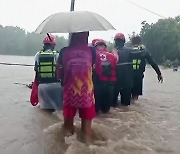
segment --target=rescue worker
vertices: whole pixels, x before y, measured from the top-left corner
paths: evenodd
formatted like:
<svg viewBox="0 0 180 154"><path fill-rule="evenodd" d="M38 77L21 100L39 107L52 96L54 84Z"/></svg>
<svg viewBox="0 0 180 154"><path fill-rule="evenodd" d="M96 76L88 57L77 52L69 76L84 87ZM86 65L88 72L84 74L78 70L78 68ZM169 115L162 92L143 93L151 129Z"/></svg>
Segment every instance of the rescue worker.
<svg viewBox="0 0 180 154"><path fill-rule="evenodd" d="M131 95L131 90L133 86L133 77L132 62L131 55L132 49L124 47L125 42L125 38L124 34L120 33L117 33L114 38L115 45L115 49L113 52L118 56L118 60L116 68L117 78L117 83L115 84L115 88L113 104L112 105L113 107L117 107L118 105L118 98L119 92L121 95L121 105L124 106L128 106L130 105Z"/></svg>
<svg viewBox="0 0 180 154"><path fill-rule="evenodd" d="M158 66L152 57L150 53L141 42L141 40L140 36L136 36L131 39L131 40L133 47L132 57L133 57L132 63L133 67L134 77L134 85L132 89L132 97L133 101L139 100L138 99L139 95L142 95L143 83L144 74L146 65L146 61L151 65L157 74L158 81L162 83L163 82L163 78L161 74L161 72Z"/></svg>
<svg viewBox="0 0 180 154"><path fill-rule="evenodd" d="M88 142L90 138L91 140L92 132L91 128L93 117L94 119L96 115L95 108L94 102L95 103L94 97L92 75L93 57L91 49L88 45L88 40L89 32L81 32L77 33L73 33L71 37L70 44L68 47L62 49L59 56L58 62L61 66L62 67L61 76L63 83L63 105L64 125L65 131L68 135L72 135L74 132L74 125L73 127L74 120L77 110L79 111L79 116L81 119L81 130L84 135L85 142Z"/></svg>
<svg viewBox="0 0 180 154"><path fill-rule="evenodd" d="M37 53L35 56L35 67L34 69L36 73L36 75L35 77L38 82L38 96L40 108L45 109L59 110L62 108L62 104L61 87L60 83L57 77L57 72L56 74L57 66L56 62L58 55L59 55L57 51L54 50L56 44L55 42L55 38L53 35L49 35L48 33L48 36L44 38L43 43L44 45L42 50L38 52Z"/></svg>
<svg viewBox="0 0 180 154"><path fill-rule="evenodd" d="M92 41L92 45L95 47L96 51L96 58L95 69L93 73L95 98L96 104L95 102L96 109L96 113L100 113L98 112L101 111L104 113L105 113L109 112L111 105L113 101L114 91L114 84L116 81L116 67L117 59L113 54L108 51L107 46L105 41L101 39L95 39Z"/></svg>

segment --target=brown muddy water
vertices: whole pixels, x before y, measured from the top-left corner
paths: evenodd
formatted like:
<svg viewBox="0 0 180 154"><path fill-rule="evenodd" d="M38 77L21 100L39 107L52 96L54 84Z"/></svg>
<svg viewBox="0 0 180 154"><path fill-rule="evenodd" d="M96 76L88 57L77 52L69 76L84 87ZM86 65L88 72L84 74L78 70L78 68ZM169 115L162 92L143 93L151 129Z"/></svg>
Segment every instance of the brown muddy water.
<svg viewBox="0 0 180 154"><path fill-rule="evenodd" d="M180 152L180 72L174 72L170 69L161 69L165 80L163 84L157 82L155 72L149 68L147 69L144 83L144 95L134 104L133 104L127 109L120 108L112 109L110 114L105 115L101 115L93 121L93 125L94 139L92 144L86 145L79 140L79 130L80 122L78 116L75 121L77 132L76 134L70 137L64 137L62 129L61 130L63 119L61 113L55 114L48 113L37 108L32 107L29 102L30 89L22 85L13 84L17 82L27 84L32 82L34 76L33 67L11 66L0 65L0 154L179 154ZM33 57L4 56L0 56L1 62L16 62L29 64L33 64Z"/></svg>

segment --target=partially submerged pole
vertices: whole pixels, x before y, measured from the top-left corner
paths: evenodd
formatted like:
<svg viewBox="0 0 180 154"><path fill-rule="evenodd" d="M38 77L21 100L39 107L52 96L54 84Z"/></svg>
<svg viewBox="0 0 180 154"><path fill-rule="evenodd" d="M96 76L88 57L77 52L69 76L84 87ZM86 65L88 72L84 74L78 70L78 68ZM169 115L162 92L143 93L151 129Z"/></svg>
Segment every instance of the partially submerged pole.
<svg viewBox="0 0 180 154"><path fill-rule="evenodd" d="M71 2L70 11L74 11L75 1L76 0L71 0ZM69 42L70 44L71 33L69 33Z"/></svg>
<svg viewBox="0 0 180 154"><path fill-rule="evenodd" d="M71 0L71 4L70 11L74 11L75 1L76 0Z"/></svg>

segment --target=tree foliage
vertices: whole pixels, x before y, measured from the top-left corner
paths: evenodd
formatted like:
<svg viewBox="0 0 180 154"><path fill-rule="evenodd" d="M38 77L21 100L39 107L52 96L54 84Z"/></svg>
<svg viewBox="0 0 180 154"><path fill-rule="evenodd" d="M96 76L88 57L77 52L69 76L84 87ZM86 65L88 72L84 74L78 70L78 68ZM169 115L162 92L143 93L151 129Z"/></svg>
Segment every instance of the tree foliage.
<svg viewBox="0 0 180 154"><path fill-rule="evenodd" d="M110 42L107 42L107 46L109 51L112 52L114 48L114 43Z"/></svg>
<svg viewBox="0 0 180 154"><path fill-rule="evenodd" d="M174 18L163 19L157 20L159 21L153 24L149 24L145 21L141 22L142 26L140 34L142 36L143 42L150 51L155 59L160 63L162 63L168 59L172 61L176 59L177 57L180 61L180 16L178 16Z"/></svg>
<svg viewBox="0 0 180 154"><path fill-rule="evenodd" d="M42 49L43 44L42 42L45 35L41 35L33 32L31 33L27 32L23 29L19 27L15 27L9 26L4 27L0 25L0 54L7 55L17 55L30 56L34 56L36 52ZM57 44L55 49L59 51L62 48L67 45L67 40L63 37L57 37L56 35L56 42Z"/></svg>

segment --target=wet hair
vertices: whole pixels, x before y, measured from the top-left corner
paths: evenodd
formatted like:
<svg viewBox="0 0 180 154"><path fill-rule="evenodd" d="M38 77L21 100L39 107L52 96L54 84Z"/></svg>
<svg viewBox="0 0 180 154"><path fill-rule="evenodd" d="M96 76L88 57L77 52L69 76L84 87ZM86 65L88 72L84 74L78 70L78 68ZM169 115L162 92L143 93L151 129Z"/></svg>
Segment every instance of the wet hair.
<svg viewBox="0 0 180 154"><path fill-rule="evenodd" d="M125 43L125 40L120 39L116 39L114 40L115 42L115 48L119 47L123 47Z"/></svg>
<svg viewBox="0 0 180 154"><path fill-rule="evenodd" d="M44 52L46 50L52 50L53 51L55 46L51 44L47 43L45 43L43 47Z"/></svg>
<svg viewBox="0 0 180 154"><path fill-rule="evenodd" d="M79 44L84 45L88 45L88 42L89 32L78 32L76 33L72 33L70 41L70 46Z"/></svg>
<svg viewBox="0 0 180 154"><path fill-rule="evenodd" d="M95 46L103 46L107 47L108 46L104 43L99 43Z"/></svg>
<svg viewBox="0 0 180 154"><path fill-rule="evenodd" d="M140 36L136 36L131 39L132 45L137 45L141 44L141 37Z"/></svg>

